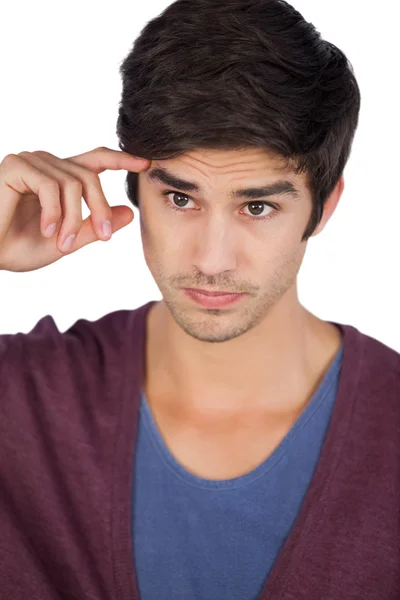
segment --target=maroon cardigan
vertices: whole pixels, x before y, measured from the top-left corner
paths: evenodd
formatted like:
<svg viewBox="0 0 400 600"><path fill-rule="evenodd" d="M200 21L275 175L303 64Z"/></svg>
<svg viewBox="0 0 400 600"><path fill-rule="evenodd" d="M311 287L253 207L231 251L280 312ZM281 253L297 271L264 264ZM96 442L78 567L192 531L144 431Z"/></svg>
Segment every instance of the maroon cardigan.
<svg viewBox="0 0 400 600"><path fill-rule="evenodd" d="M145 335L145 318L152 301L134 310L120 310L93 322L81 319L63 334L49 315L40 320L30 333L0 336L0 600L139 600L133 548L131 496L140 389L142 381ZM344 354L337 399L317 468L295 524L267 579L259 600L398 600L400 596L400 355L389 347L349 325L337 324L344 333ZM168 597L174 598L174 590L168 590Z"/></svg>

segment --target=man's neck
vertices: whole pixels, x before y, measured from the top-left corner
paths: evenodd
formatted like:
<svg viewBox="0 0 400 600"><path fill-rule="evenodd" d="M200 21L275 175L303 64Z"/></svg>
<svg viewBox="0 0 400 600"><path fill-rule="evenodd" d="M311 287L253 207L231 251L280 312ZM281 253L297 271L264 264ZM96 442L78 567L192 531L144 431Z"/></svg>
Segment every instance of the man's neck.
<svg viewBox="0 0 400 600"><path fill-rule="evenodd" d="M299 305L296 310L291 310L285 319L265 321L245 334L226 343L217 344L205 343L191 337L176 324L166 304L162 301L153 306L149 314L147 326L146 363L147 367L145 387L149 397L155 401L173 403L176 410L178 404L184 413L215 415L265 410L277 415L301 411L315 392L340 347L342 336L337 328L319 319Z"/></svg>

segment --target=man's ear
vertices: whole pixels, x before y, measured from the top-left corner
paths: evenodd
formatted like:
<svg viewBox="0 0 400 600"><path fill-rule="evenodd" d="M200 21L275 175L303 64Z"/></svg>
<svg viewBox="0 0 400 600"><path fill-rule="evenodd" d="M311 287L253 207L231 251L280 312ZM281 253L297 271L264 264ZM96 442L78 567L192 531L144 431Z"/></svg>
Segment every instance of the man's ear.
<svg viewBox="0 0 400 600"><path fill-rule="evenodd" d="M327 200L324 206L323 214L321 220L316 229L311 236L312 237L322 232L335 210L337 206L343 192L345 184L343 175L338 181L334 189Z"/></svg>

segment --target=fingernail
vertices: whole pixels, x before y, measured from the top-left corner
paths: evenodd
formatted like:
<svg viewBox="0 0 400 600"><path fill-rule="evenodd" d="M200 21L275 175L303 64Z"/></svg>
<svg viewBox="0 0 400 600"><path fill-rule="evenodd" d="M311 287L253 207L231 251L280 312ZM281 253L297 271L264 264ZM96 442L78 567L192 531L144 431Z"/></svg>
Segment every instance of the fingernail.
<svg viewBox="0 0 400 600"><path fill-rule="evenodd" d="M47 227L45 231L45 235L46 237L50 237L54 234L56 227L56 223L53 223Z"/></svg>
<svg viewBox="0 0 400 600"><path fill-rule="evenodd" d="M73 234L69 236L68 236L64 242L62 246L62 250L65 251L69 251L71 248L73 244L74 240L76 236L77 235Z"/></svg>
<svg viewBox="0 0 400 600"><path fill-rule="evenodd" d="M105 237L111 237L112 233L111 221L107 220L103 222L103 233Z"/></svg>

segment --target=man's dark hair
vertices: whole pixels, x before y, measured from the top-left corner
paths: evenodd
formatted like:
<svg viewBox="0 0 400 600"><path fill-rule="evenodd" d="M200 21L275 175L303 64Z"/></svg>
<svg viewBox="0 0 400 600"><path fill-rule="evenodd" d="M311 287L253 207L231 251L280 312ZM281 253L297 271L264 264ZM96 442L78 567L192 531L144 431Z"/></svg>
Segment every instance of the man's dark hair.
<svg viewBox="0 0 400 600"><path fill-rule="evenodd" d="M340 49L323 39L312 23L307 22L297 10L283 0L177 0L144 27L120 67L123 84L117 127L120 149L135 156L156 160L174 158L190 150L203 149L234 150L252 148L264 149L283 159L296 174L305 172L313 203L313 210L302 240L307 240L320 222L324 205L342 175L350 154L360 112L360 92L351 63ZM129 171L126 181L126 192L133 205L139 207L137 192L138 174Z"/></svg>

